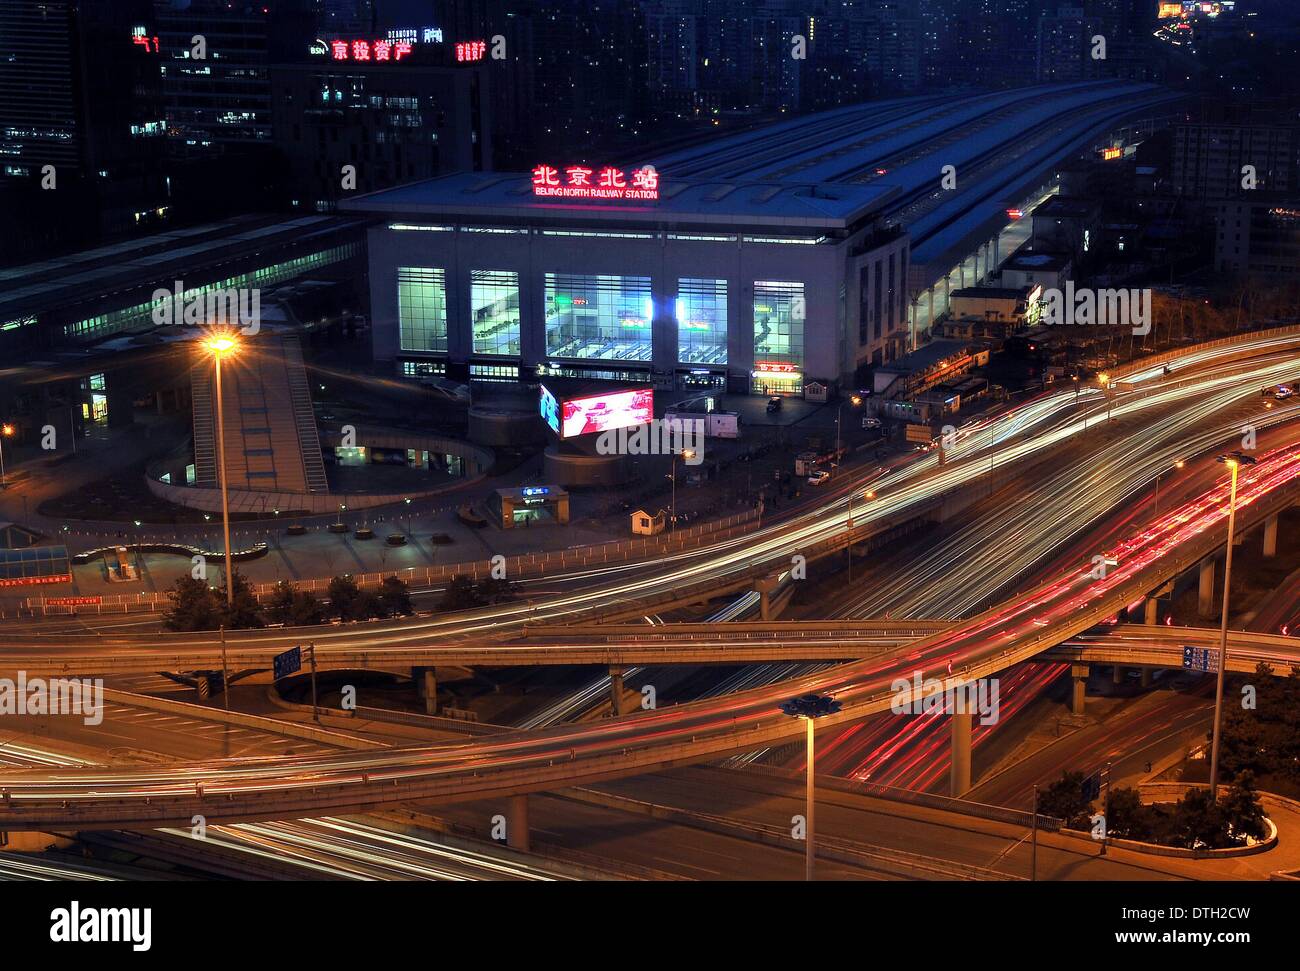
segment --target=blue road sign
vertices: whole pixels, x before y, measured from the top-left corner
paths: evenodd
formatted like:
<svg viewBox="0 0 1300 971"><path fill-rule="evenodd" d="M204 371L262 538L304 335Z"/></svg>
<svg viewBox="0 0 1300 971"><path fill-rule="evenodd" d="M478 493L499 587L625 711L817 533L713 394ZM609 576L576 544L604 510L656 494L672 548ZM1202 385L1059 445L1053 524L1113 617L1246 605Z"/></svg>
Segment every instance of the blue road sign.
<svg viewBox="0 0 1300 971"><path fill-rule="evenodd" d="M1218 649L1202 648L1190 646L1183 646L1183 665L1185 669L1203 672L1218 672Z"/></svg>
<svg viewBox="0 0 1300 971"><path fill-rule="evenodd" d="M301 670L301 648L296 646L274 657L273 664L274 678L278 680Z"/></svg>

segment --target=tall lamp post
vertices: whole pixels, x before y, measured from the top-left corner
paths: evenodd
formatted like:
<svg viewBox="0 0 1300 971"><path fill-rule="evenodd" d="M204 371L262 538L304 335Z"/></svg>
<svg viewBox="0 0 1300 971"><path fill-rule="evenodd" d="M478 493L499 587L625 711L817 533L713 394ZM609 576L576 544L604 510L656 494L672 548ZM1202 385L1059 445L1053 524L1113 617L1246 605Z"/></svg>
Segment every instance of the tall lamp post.
<svg viewBox="0 0 1300 971"><path fill-rule="evenodd" d="M1107 422L1109 423L1111 419L1111 407L1112 403L1111 386L1111 378L1109 374L1104 372L1098 375L1098 378L1103 390L1106 399L1107 409Z"/></svg>
<svg viewBox="0 0 1300 971"><path fill-rule="evenodd" d="M840 454L842 446L842 436L841 432L842 414L842 410L845 404L850 403L856 408L861 405L862 399L859 395L852 395L847 401L841 400L837 409L836 424L836 463L841 462Z"/></svg>
<svg viewBox="0 0 1300 971"><path fill-rule="evenodd" d="M811 882L814 878L814 812L815 808L814 771L814 722L816 718L838 712L843 705L829 695L807 694L795 698L782 704L781 709L787 715L804 719L806 723L806 755L807 759L806 782L806 824L805 828L806 844L805 879Z"/></svg>
<svg viewBox="0 0 1300 971"><path fill-rule="evenodd" d="M675 532L677 519L676 508L677 461L679 453L683 459L688 461L696 456L695 450L686 448L682 448L680 452L673 451L672 464L672 471L670 477L672 484L671 513L671 532Z"/></svg>
<svg viewBox="0 0 1300 971"><path fill-rule="evenodd" d="M16 433L16 429L14 425L6 423L0 426L0 490L7 489L7 482L4 464L4 446L3 439L13 437Z"/></svg>
<svg viewBox="0 0 1300 971"><path fill-rule="evenodd" d="M239 345L234 336L228 333L217 333L204 340L203 346L212 356L214 363L218 440L217 445L221 491L226 582L226 595L228 611L233 612L233 581L227 483L226 462L224 444L224 412L222 396L222 361L237 352Z"/></svg>
<svg viewBox="0 0 1300 971"><path fill-rule="evenodd" d="M1217 801L1217 792L1221 735L1222 707L1227 660L1227 630L1235 525L1235 510L1239 467L1244 464L1255 465L1256 459L1239 451L1217 456L1219 462L1228 466L1230 473L1230 493L1228 527L1218 659L1218 670L1216 682L1216 696L1211 753L1210 790L1212 803Z"/></svg>

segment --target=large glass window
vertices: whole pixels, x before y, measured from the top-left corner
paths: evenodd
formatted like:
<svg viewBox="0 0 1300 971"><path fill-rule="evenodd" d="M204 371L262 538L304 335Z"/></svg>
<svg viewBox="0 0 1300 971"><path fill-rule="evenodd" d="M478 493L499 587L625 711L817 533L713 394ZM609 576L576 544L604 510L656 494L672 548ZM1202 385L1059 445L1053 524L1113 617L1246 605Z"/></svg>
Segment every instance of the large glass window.
<svg viewBox="0 0 1300 971"><path fill-rule="evenodd" d="M398 267L398 300L400 347L406 351L448 352L447 302L444 270L440 268Z"/></svg>
<svg viewBox="0 0 1300 971"><path fill-rule="evenodd" d="M678 294L676 304L679 349L678 360L682 363L723 365L727 363L727 285L725 280L684 278L678 280Z"/></svg>
<svg viewBox="0 0 1300 971"><path fill-rule="evenodd" d="M650 361L652 357L652 323L654 312L650 278L608 275L579 275L547 273L545 279L545 320L548 355L554 357L632 361Z"/></svg>
<svg viewBox="0 0 1300 971"><path fill-rule="evenodd" d="M518 272L512 271L473 270L471 274L471 311L473 331L473 350L475 354L514 356L520 356L520 305Z"/></svg>
<svg viewBox="0 0 1300 971"><path fill-rule="evenodd" d="M803 282L756 281L754 285L754 359L753 390L760 393L797 393L802 390L802 374L804 355L804 325L806 305Z"/></svg>

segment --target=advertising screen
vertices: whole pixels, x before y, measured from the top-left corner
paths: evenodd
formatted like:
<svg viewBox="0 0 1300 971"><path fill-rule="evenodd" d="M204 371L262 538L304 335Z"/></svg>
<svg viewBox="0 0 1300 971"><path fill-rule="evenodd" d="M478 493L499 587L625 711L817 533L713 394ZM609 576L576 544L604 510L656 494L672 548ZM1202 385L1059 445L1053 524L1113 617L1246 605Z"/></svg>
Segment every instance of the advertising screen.
<svg viewBox="0 0 1300 971"><path fill-rule="evenodd" d="M539 412L548 425L556 434L560 434L560 408L558 399L543 384L540 389Z"/></svg>
<svg viewBox="0 0 1300 971"><path fill-rule="evenodd" d="M649 423L653 418L653 389L646 388L568 399L561 402L562 418L561 437L566 439L588 434Z"/></svg>

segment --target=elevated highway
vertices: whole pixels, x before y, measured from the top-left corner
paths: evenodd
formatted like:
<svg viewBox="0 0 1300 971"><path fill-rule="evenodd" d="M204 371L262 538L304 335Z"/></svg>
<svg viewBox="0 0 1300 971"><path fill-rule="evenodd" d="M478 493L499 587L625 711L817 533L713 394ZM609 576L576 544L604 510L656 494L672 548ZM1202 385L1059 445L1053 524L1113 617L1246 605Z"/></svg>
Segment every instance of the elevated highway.
<svg viewBox="0 0 1300 971"><path fill-rule="evenodd" d="M190 763L163 767L0 771L0 829L132 828L187 824L195 813L225 822L310 815L408 801L451 802L500 798L647 772L789 741L802 735L804 726L780 713L779 704L793 694L827 692L841 702L843 710L822 720L825 727L846 723L914 699L893 689L895 679L988 676L1075 637L1213 553L1225 541L1226 483L1179 507L1108 552L1115 565L1100 578L1089 568L1061 573L1001 605L885 657L855 661L775 685L605 722L502 735L463 743L244 761ZM1294 503L1300 483L1300 445L1263 455L1239 477L1238 521L1243 532Z"/></svg>

